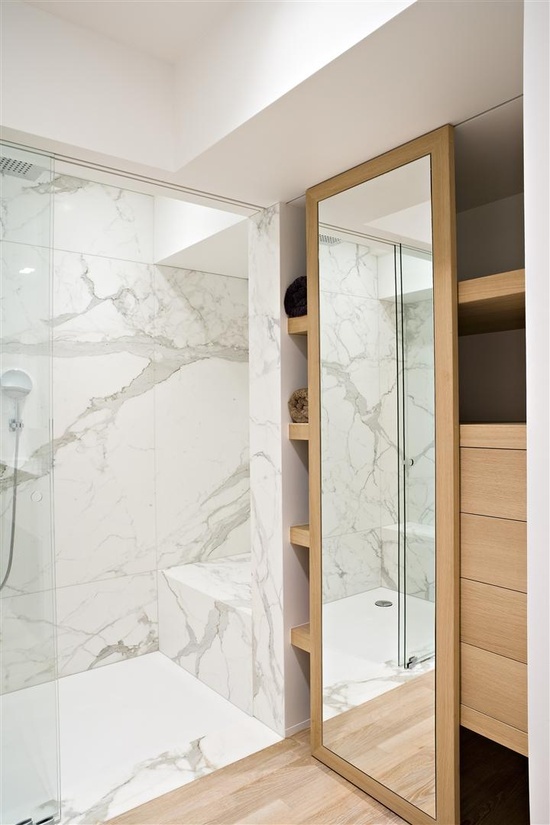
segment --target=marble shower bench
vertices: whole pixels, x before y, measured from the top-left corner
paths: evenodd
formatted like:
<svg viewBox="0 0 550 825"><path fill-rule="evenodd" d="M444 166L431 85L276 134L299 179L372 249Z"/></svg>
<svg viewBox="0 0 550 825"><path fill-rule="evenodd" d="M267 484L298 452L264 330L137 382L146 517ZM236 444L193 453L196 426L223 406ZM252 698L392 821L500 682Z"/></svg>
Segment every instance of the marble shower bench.
<svg viewBox="0 0 550 825"><path fill-rule="evenodd" d="M159 648L162 653L247 713L252 714L252 642L251 569L250 554L242 554L200 563L191 563L159 571Z"/></svg>

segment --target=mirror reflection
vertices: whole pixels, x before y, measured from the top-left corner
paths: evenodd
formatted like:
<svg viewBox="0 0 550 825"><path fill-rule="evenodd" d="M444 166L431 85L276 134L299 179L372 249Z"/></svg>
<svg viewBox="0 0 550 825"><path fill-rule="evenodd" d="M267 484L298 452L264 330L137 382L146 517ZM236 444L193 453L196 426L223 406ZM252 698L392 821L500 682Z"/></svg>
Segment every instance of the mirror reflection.
<svg viewBox="0 0 550 825"><path fill-rule="evenodd" d="M319 207L319 242L323 623L323 745L431 815L435 817L435 481L433 300L430 160L428 156L320 202Z"/></svg>

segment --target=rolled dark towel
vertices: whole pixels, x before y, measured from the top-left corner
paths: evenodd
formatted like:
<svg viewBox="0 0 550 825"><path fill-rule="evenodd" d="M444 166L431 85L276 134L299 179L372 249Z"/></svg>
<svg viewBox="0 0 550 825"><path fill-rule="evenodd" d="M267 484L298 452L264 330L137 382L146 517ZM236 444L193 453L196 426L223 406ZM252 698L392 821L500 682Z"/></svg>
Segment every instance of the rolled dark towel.
<svg viewBox="0 0 550 825"><path fill-rule="evenodd" d="M286 290L284 300L284 307L288 317L297 317L307 315L307 280L306 276L300 276L293 281Z"/></svg>
<svg viewBox="0 0 550 825"><path fill-rule="evenodd" d="M291 418L294 423L308 423L308 388L301 388L294 391L289 400L288 405Z"/></svg>

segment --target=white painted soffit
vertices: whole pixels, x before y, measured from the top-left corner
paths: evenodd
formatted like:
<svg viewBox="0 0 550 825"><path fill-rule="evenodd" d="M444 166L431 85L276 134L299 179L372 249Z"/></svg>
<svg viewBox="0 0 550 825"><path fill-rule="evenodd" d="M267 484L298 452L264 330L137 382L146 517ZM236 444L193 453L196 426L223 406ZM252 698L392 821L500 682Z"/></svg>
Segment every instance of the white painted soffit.
<svg viewBox="0 0 550 825"><path fill-rule="evenodd" d="M522 94L522 44L523 2L498 1L482 3L457 0L433 2L421 0L413 5L181 169L175 176L180 183L265 206L297 197L310 186L444 124L456 124Z"/></svg>
<svg viewBox="0 0 550 825"><path fill-rule="evenodd" d="M196 48L199 41L208 36L213 28L220 25L224 17L234 12L242 3L231 0L152 0L83 0L25 0L26 3L79 26L84 27L129 47L138 50L159 60L175 63L187 52Z"/></svg>

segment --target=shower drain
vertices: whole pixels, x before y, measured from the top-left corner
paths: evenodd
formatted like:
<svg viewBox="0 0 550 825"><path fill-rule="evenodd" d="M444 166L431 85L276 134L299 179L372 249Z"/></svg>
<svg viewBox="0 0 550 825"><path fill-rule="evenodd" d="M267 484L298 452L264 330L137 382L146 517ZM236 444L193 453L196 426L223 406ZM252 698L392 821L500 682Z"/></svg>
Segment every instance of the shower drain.
<svg viewBox="0 0 550 825"><path fill-rule="evenodd" d="M374 604L378 607L390 607L394 605L391 601L382 599L383 600L377 600Z"/></svg>

